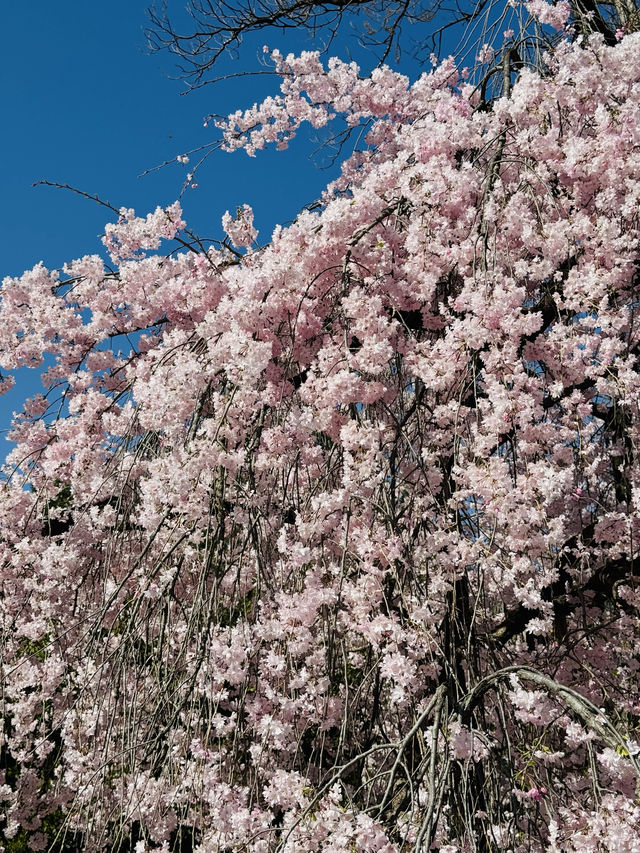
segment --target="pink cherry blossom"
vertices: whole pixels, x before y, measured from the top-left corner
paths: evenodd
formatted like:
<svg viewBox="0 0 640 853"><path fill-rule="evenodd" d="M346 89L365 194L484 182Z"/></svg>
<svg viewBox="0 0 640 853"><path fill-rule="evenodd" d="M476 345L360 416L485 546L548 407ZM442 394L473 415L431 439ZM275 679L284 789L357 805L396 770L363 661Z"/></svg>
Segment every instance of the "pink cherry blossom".
<svg viewBox="0 0 640 853"><path fill-rule="evenodd" d="M637 297L640 232L640 34L630 32L611 46L599 36L560 42L545 58L545 75L523 67L507 92L489 104L451 58L412 81L384 66L366 77L353 62L271 52L280 92L218 123L224 146L254 154L270 143L284 148L303 124L360 128L363 136L317 204L259 248L250 205L223 215L219 248L180 249L185 224L178 203L141 217L128 208L104 230L109 262L91 254L53 272L42 265L2 284L0 311L0 391L17 368L47 365L42 390L15 416L0 488L2 671L2 839L39 849L60 843L89 852L121 849L327 853L473 850L481 837L491 849L530 851L638 850L638 748L640 472L640 304ZM525 8L540 24L566 28L568 7L530 0Z"/></svg>

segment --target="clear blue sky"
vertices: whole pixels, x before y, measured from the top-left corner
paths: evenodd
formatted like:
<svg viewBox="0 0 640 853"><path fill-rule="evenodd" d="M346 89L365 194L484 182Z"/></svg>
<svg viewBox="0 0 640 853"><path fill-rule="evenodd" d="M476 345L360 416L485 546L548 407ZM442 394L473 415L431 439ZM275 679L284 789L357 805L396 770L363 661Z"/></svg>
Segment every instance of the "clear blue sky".
<svg viewBox="0 0 640 853"><path fill-rule="evenodd" d="M27 3L6 2L0 13L2 40L0 88L0 184L4 201L0 208L0 277L17 276L40 261L53 270L68 260L101 251L100 236L110 211L72 193L32 184L41 179L66 183L142 214L173 201L180 193L186 169L176 164L141 178L141 172L213 139L215 131L203 128L203 117L212 112L222 114L251 104L276 87L275 77L247 77L180 96L185 84L170 77L176 72L169 55L148 52L143 30L147 22L145 0L110 0L109 4L82 0L31 0ZM333 173L321 170L309 159L310 141L302 139L287 152L263 151L253 160L242 153L215 152L198 176L198 189L187 191L182 199L187 221L202 237L221 237L221 214L245 202L253 205L261 241L267 241L275 223L291 220L302 206L314 201ZM6 434L12 413L24 398L41 389L37 373L23 370L13 391L0 398L0 438ZM256 58L263 40L280 49L291 49L279 33L269 33L247 46L239 61L228 60L223 71L239 71ZM293 47L310 49L311 45L300 36ZM180 10L183 0L172 0L168 8ZM333 52L345 52L338 42Z"/></svg>

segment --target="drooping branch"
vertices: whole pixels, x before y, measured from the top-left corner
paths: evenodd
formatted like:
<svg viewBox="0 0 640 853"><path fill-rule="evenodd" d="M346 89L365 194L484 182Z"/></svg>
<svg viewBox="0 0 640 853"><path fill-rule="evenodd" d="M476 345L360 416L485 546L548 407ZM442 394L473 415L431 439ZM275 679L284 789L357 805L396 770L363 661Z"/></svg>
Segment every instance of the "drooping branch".
<svg viewBox="0 0 640 853"><path fill-rule="evenodd" d="M151 26L147 32L152 48L166 50L177 59L179 68L190 88L196 88L216 79L214 69L224 55L236 51L250 34L270 29L279 30L302 29L328 47L340 31L358 16L365 17L359 28L361 41L378 51L380 62L398 49L402 28L432 20L440 3L431 4L422 0L394 0L390 3L371 0L264 0L257 3L191 0L187 6L189 18L184 25L173 25L165 7L161 11L152 7L149 11Z"/></svg>
<svg viewBox="0 0 640 853"><path fill-rule="evenodd" d="M315 48L328 49L339 34L354 35L362 46L370 48L379 63L398 56L403 49L426 61L431 53L423 48L427 40L435 50L448 30L455 31L465 52L477 52L483 42L501 38L499 27L504 26L506 12L499 0L481 0L459 4L453 10L439 0L394 0L390 3L379 0L261 0L257 2L218 0L188 0L185 21L174 23L166 1L160 9L154 6L149 9L150 24L147 35L151 49L168 51L176 60L179 71L190 90L236 74L216 71L223 57L235 54L248 36L265 31L303 30L313 39ZM613 4L594 0L570 0L571 22L576 35L601 34L607 44L615 44L620 32L633 32L640 24L637 0L617 0ZM540 66L542 54L553 41L538 28L533 32L517 33L508 49L521 52L520 65L534 64ZM502 56L498 50L495 68L485 67L485 81L503 66ZM421 24L430 25L416 44L415 27ZM519 19L509 16L509 27L532 19L525 15ZM239 73L266 73L270 72L244 71Z"/></svg>
<svg viewBox="0 0 640 853"><path fill-rule="evenodd" d="M604 711L596 706L588 699L572 688L562 684L549 676L528 666L515 665L506 667L490 674L477 683L462 701L459 706L462 721L468 721L475 708L482 702L486 693L512 676L531 682L544 688L549 695L557 698L581 720L588 729L594 732L610 747L615 750L622 749L623 754L627 755L633 766L637 777L640 781L640 765L635 756L629 750L629 745L616 726L609 720Z"/></svg>

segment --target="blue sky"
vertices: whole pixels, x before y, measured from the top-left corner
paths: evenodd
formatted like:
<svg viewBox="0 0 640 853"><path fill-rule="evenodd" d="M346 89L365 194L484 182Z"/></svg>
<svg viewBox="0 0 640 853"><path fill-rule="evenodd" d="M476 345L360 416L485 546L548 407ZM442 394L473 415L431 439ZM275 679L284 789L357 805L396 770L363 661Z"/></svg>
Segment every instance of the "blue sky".
<svg viewBox="0 0 640 853"><path fill-rule="evenodd" d="M223 114L250 105L275 88L276 77L243 77L181 96L185 84L170 77L176 73L171 57L147 50L144 32L147 2L135 0L111 0L106 4L82 0L32 0L28 3L4 3L0 18L4 35L0 65L0 103L3 119L0 125L0 181L4 202L0 207L0 277L16 276L41 261L52 270L73 258L102 251L100 236L110 211L71 192L31 184L41 179L65 183L142 214L173 201L179 195L187 169L178 163L139 178L143 171L214 139L215 130L203 128L203 117L211 112ZM333 173L321 169L308 157L313 145L302 137L287 152L265 151L250 159L243 153L215 152L198 175L198 189L186 191L182 201L187 223L203 237L221 237L221 214L245 202L253 205L261 241L267 240L275 223L292 220L301 207L315 200ZM246 45L240 60L227 59L221 71L236 72L256 63L263 41L284 50L313 47L300 35L284 43L280 33L268 33ZM6 435L12 413L25 397L41 389L37 372L22 370L14 389L0 399L0 437ZM169 10L182 8L182 0L172 0ZM337 42L334 51L345 55L344 42Z"/></svg>

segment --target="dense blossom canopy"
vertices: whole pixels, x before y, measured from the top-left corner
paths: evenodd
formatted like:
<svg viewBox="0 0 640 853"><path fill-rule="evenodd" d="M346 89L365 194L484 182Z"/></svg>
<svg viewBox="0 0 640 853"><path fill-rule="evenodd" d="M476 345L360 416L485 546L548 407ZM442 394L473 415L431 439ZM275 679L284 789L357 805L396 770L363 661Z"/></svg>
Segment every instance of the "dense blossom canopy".
<svg viewBox="0 0 640 853"><path fill-rule="evenodd" d="M640 533L640 307L640 34L607 46L599 35L556 48L543 75L524 68L489 108L450 60L413 82L383 66L363 80L354 65L332 60L325 69L316 53L272 57L283 80L280 94L222 124L226 146L255 152L271 141L284 146L303 121L320 127L334 116L367 130L366 148L350 157L320 203L259 248L249 206L224 217L225 243L206 249L188 236L178 203L140 219L127 209L104 233L111 264L94 255L70 263L60 276L40 266L2 285L0 356L4 371L49 360L46 388L16 419L0 494L3 766L0 782L6 849L287 853L640 850L639 747L640 588L637 583Z"/></svg>

